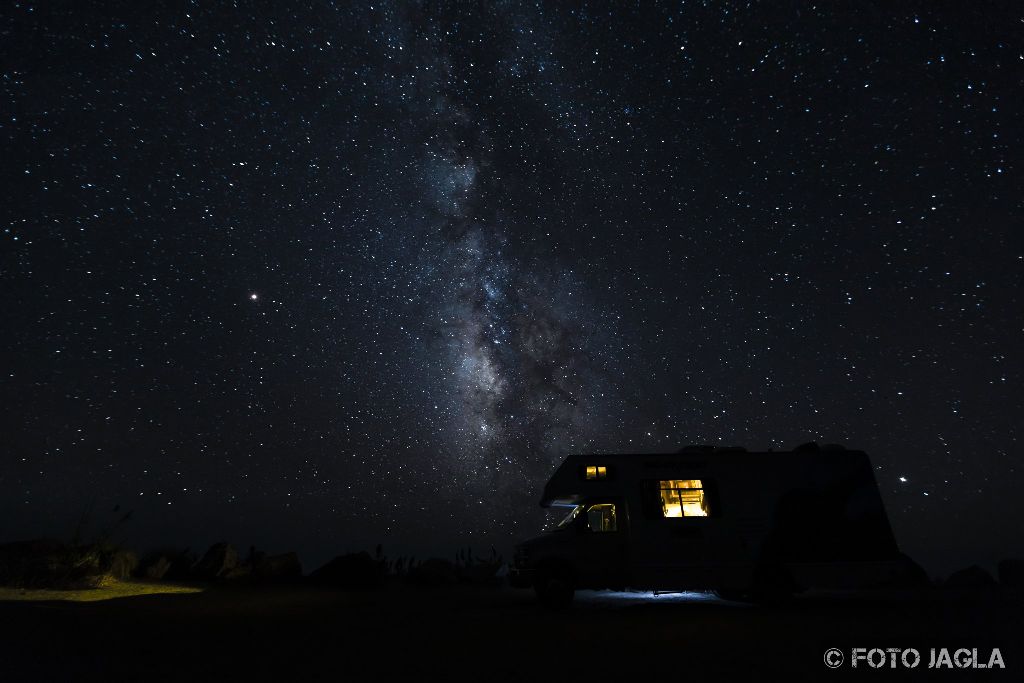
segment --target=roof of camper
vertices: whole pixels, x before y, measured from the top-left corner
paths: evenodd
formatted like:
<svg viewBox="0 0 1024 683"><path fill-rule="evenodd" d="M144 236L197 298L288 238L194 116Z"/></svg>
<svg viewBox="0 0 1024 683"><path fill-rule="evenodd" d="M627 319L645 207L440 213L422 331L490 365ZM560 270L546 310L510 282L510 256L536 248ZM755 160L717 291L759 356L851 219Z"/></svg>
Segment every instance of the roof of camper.
<svg viewBox="0 0 1024 683"><path fill-rule="evenodd" d="M809 442L788 450L781 450L751 451L739 446L688 445L676 451L657 453L578 453L567 456L566 461L571 459L621 457L666 458L677 457L681 455L693 455L697 456L739 454L748 454L752 455L763 454L781 455L788 454L806 454L818 452L841 452L860 453L861 451L853 449L847 449L844 445L834 444L819 445L815 442Z"/></svg>
<svg viewBox="0 0 1024 683"><path fill-rule="evenodd" d="M740 446L688 445L676 451L657 453L584 453L572 454L568 457L603 457L624 455L650 457L669 457L687 454L703 455L712 454L741 453L770 453L774 454L793 453L805 453L823 451L842 451L853 450L839 444L828 444L820 445L815 442L809 442L800 445L790 450L777 450L769 449L765 451L752 451Z"/></svg>

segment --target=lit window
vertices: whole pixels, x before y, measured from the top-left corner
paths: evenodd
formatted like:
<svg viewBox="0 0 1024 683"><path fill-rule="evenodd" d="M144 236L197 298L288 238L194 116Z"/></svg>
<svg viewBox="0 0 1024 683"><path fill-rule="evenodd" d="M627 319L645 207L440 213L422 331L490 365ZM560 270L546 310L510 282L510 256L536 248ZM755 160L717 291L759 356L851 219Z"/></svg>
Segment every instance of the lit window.
<svg viewBox="0 0 1024 683"><path fill-rule="evenodd" d="M585 477L588 480L603 479L607 478L607 466L586 466Z"/></svg>
<svg viewBox="0 0 1024 683"><path fill-rule="evenodd" d="M612 532L617 530L616 511L614 504L595 504L586 506L587 524L588 529L593 532Z"/></svg>
<svg viewBox="0 0 1024 683"><path fill-rule="evenodd" d="M709 510L701 480L661 480L660 485L660 493L663 517L673 518L684 517L705 517L709 515Z"/></svg>

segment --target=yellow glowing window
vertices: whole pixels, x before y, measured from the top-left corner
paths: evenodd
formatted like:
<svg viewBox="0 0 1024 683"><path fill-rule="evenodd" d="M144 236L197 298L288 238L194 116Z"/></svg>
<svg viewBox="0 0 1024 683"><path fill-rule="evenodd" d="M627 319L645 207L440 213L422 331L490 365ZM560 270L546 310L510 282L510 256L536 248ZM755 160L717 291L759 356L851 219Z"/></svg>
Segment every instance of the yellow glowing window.
<svg viewBox="0 0 1024 683"><path fill-rule="evenodd" d="M702 481L698 480L660 480L660 494L663 517L671 518L688 517L705 517L709 515L709 508L705 496Z"/></svg>
<svg viewBox="0 0 1024 683"><path fill-rule="evenodd" d="M587 526L591 532L612 532L617 530L616 510L614 504L595 504L586 506Z"/></svg>
<svg viewBox="0 0 1024 683"><path fill-rule="evenodd" d="M588 480L604 479L607 478L607 466L586 466L585 477Z"/></svg>

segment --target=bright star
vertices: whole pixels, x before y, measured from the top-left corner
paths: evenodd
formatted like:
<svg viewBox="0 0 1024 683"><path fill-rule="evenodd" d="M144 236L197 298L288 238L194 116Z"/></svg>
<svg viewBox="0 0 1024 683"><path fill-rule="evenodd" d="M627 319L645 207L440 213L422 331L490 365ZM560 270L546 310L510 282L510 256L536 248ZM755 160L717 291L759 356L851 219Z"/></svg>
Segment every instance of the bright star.
<svg viewBox="0 0 1024 683"><path fill-rule="evenodd" d="M249 297L251 299L249 300L255 301L258 299L258 295L255 293L251 293Z"/></svg>

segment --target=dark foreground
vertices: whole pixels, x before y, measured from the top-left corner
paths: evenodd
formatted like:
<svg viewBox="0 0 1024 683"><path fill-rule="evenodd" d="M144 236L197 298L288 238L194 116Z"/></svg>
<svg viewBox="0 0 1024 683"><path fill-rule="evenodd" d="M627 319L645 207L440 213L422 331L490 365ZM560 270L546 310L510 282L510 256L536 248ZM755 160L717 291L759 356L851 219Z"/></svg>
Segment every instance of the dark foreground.
<svg viewBox="0 0 1024 683"><path fill-rule="evenodd" d="M843 674L824 666L825 650L838 647L847 657L840 669L850 674L850 648L918 648L923 660L915 670L897 669L906 678L928 675L929 648L977 648L984 663L993 647L999 647L1007 669L990 672L994 678L1017 681L1024 666L1022 599L994 589L954 593L934 591L866 596L805 596L784 606L755 606L726 602L701 594L673 595L582 593L569 611L548 612L534 603L531 591L463 586L427 589L396 585L372 592L347 592L307 587L215 587L201 593L134 597L98 602L0 602L0 681L318 680L422 679L430 674L452 680L564 681L566 675L634 681L658 671L678 681L697 680L701 673L808 676L822 680ZM887 672L869 669L862 661L856 671L874 678ZM986 672L948 671L953 678Z"/></svg>

